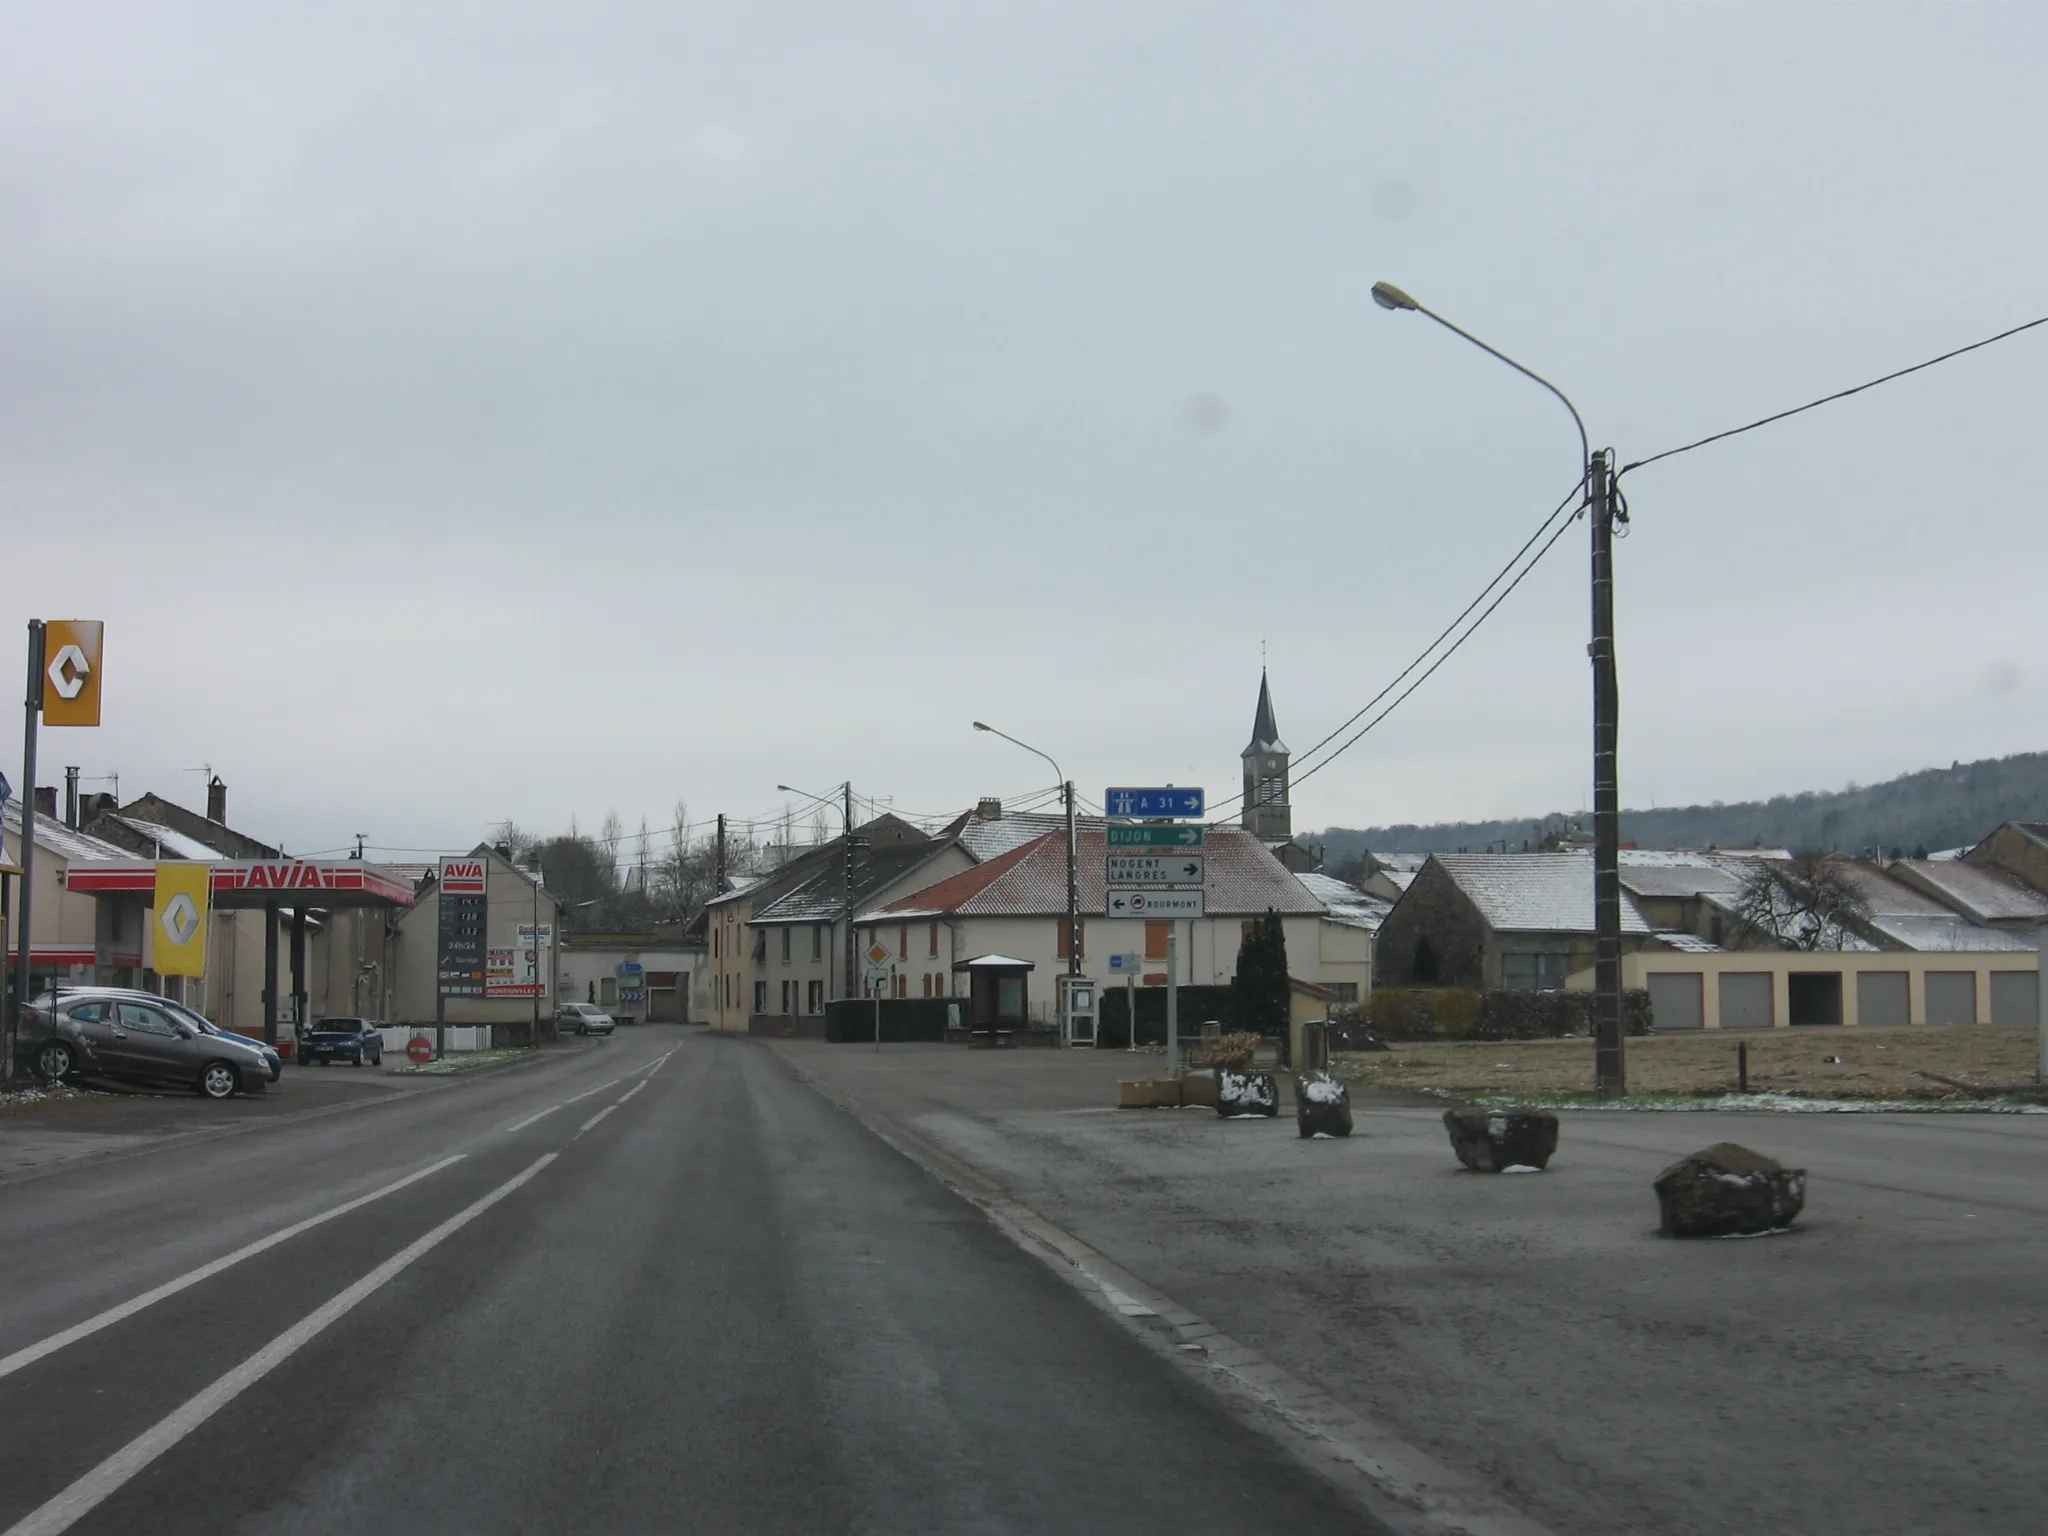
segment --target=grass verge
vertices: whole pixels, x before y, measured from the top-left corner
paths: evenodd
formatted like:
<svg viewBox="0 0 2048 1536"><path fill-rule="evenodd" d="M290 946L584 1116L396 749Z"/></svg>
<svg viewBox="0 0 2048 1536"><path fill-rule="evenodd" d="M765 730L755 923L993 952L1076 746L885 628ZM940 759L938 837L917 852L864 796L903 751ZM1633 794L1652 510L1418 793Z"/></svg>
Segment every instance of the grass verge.
<svg viewBox="0 0 2048 1536"><path fill-rule="evenodd" d="M450 1075L517 1060L533 1055L533 1047L494 1049L453 1054L419 1065L410 1064L392 1068L393 1075Z"/></svg>

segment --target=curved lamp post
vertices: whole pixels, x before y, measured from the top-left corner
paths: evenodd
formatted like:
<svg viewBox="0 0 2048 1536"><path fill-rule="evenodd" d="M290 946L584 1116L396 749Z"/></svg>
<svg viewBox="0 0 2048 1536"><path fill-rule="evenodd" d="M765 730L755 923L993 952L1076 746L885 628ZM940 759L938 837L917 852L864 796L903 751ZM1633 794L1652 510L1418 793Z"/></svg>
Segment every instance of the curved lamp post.
<svg viewBox="0 0 2048 1536"><path fill-rule="evenodd" d="M1066 821L1066 862L1068 941L1068 977L1081 976L1081 937L1077 877L1075 787L1056 761L1048 754L979 720L972 722L974 730L992 734L1038 756L1053 767L1061 785Z"/></svg>
<svg viewBox="0 0 2048 1536"><path fill-rule="evenodd" d="M1416 311L1543 387L1565 406L1578 430L1591 522L1592 635L1589 653L1593 666L1596 1088L1603 1097L1625 1093L1625 1062L1621 1019L1620 892L1618 873L1618 692L1614 640L1612 558L1613 526L1617 516L1609 452L1592 452L1581 415L1561 390L1537 373L1424 306L1394 284L1381 281L1372 286L1373 301L1388 311Z"/></svg>

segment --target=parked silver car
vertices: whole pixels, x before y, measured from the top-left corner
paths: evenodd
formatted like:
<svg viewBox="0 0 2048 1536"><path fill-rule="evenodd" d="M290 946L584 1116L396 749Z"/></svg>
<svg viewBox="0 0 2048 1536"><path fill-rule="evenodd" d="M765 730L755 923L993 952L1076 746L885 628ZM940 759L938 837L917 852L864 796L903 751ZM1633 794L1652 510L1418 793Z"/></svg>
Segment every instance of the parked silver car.
<svg viewBox="0 0 2048 1536"><path fill-rule="evenodd" d="M219 1029L192 1010L151 994L116 988L75 988L41 996L23 1011L18 1056L31 1071L51 1081L91 1075L192 1087L209 1098L225 1099L240 1091L259 1090L278 1079L282 1068L275 1052L258 1042Z"/></svg>
<svg viewBox="0 0 2048 1536"><path fill-rule="evenodd" d="M615 1019L597 1005L586 1003L567 1003L558 1007L555 1018L558 1029L573 1029L577 1035L601 1034L610 1036L615 1028Z"/></svg>

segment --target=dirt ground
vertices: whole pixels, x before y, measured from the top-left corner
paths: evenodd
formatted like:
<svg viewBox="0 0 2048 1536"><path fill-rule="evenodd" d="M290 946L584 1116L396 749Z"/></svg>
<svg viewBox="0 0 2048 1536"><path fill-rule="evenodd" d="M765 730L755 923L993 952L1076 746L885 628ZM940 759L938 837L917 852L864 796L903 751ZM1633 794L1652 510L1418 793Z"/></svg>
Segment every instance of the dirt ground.
<svg viewBox="0 0 2048 1536"><path fill-rule="evenodd" d="M1860 1031L1814 1029L1702 1033L1631 1038L1625 1048L1630 1093L1715 1094L1737 1091L1737 1046L1748 1044L1750 1089L1819 1098L1964 1100L1970 1095L1916 1074L1922 1070L1974 1084L2015 1085L2035 1081L2037 1031L2023 1027L1953 1026ZM1550 1093L1590 1091L1595 1065L1590 1038L1512 1043L1393 1043L1386 1052L1338 1054L1333 1065L1338 1075L1361 1086L1395 1090L1435 1089L1457 1093Z"/></svg>

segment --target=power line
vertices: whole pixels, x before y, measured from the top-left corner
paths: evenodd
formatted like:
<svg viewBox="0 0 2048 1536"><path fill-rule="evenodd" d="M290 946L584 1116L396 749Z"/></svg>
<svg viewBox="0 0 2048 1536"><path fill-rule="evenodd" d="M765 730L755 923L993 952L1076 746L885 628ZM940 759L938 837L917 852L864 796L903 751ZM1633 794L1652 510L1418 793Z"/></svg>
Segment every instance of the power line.
<svg viewBox="0 0 2048 1536"><path fill-rule="evenodd" d="M1318 752L1370 711L1430 657L1437 649L1494 590L1513 573L1530 549L1550 531L1552 544L1563 527L1568 527L1576 517L1566 519L1556 532L1551 532L1552 526L1581 493L1587 481L1583 473L1573 487L1516 552L1452 621L1375 695L1349 717L1300 755L1305 765ZM1322 762L1305 768L1303 772L1291 776L1291 782L1297 783L1319 770L1359 738L1355 736ZM1515 588L1551 545L1547 542L1541 551L1514 578L1512 583L1499 595L1502 599ZM1222 811L1243 800L1244 794L1240 792L1210 806L1210 812ZM1427 677L1452 652L1446 651L1423 677ZM1480 623L1499 606L1499 598L1481 616ZM1455 650L1472 631L1468 630L1451 649ZM1396 700L1396 705L1414 691L1412 687ZM1374 724L1394 707L1389 705L1389 710L1376 718Z"/></svg>
<svg viewBox="0 0 2048 1536"><path fill-rule="evenodd" d="M2048 323L2048 316L2043 316L1915 364L1806 403L1644 458L1625 465L1616 478L1637 468L1729 438L1845 398L1936 365Z"/></svg>

